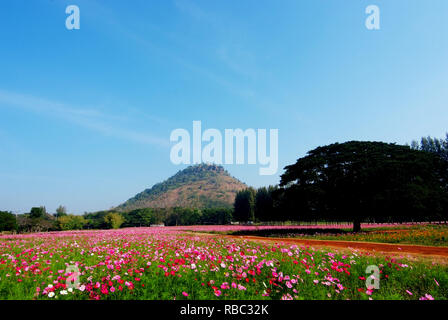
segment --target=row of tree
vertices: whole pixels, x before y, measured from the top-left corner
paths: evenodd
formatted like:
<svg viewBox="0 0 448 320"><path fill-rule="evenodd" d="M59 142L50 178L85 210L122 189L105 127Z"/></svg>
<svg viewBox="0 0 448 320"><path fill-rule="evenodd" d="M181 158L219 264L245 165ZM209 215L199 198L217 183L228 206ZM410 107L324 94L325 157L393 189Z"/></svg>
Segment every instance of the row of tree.
<svg viewBox="0 0 448 320"><path fill-rule="evenodd" d="M239 191L236 195L234 205L233 217L235 221L244 222L268 221L284 220L278 218L281 216L275 211L278 211L274 200L275 195L279 188L275 186L270 186L268 187L262 187L258 189L250 188L252 187Z"/></svg>
<svg viewBox="0 0 448 320"><path fill-rule="evenodd" d="M446 140L423 138L420 144L413 142L411 146L404 146L379 142L368 142L352 141L340 144L336 143L309 151L305 157L298 159L296 163L286 167L278 187L261 188L257 190L250 188L240 191L235 198L234 209L234 218L239 221L354 221L354 231L359 231L361 222L394 222L448 220L448 134Z"/></svg>
<svg viewBox="0 0 448 320"><path fill-rule="evenodd" d="M52 215L47 213L45 207L33 207L29 213L15 215L10 212L0 211L0 231L34 232L83 229L88 228L92 228L100 224L102 228L106 229L115 228L119 228L125 221L124 217L119 213L110 211L100 217L101 221L90 219L88 215L80 215L68 214L59 210L54 214Z"/></svg>
<svg viewBox="0 0 448 320"><path fill-rule="evenodd" d="M56 213L52 215L47 213L45 207L33 207L29 213L17 215L7 212L0 211L0 231L37 232L46 231L69 230L92 229L116 229L122 227L145 227L162 224L170 226L181 225L215 224L229 224L232 220L232 209L224 208L191 209L189 208L150 208L138 209L127 212L119 212L112 210L89 213L82 215L67 214L65 208L61 206L57 209Z"/></svg>

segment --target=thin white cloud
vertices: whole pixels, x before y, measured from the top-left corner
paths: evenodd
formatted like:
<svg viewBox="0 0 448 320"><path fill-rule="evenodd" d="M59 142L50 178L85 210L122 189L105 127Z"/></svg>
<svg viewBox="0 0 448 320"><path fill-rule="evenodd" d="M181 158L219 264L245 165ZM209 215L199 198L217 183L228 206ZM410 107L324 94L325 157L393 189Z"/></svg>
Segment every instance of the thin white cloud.
<svg viewBox="0 0 448 320"><path fill-rule="evenodd" d="M0 107L16 107L33 112L50 116L55 116L59 118L86 128L104 135L138 143L167 147L170 145L168 139L163 139L148 133L139 132L128 128L124 128L117 124L122 118L118 116L104 113L98 110L91 108L81 108L66 104L38 97L10 92L0 89Z"/></svg>

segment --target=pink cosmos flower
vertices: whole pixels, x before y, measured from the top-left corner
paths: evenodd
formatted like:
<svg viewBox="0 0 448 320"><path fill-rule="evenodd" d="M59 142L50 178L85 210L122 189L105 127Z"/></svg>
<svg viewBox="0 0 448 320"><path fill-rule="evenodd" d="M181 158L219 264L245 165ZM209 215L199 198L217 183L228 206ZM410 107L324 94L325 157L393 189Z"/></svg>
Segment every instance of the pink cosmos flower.
<svg viewBox="0 0 448 320"><path fill-rule="evenodd" d="M247 289L243 286L239 284L238 285L238 289L244 291Z"/></svg>
<svg viewBox="0 0 448 320"><path fill-rule="evenodd" d="M182 293L185 297L189 296L189 294L185 292L182 292Z"/></svg>
<svg viewBox="0 0 448 320"><path fill-rule="evenodd" d="M221 284L221 289L230 289L230 288L227 282L225 282Z"/></svg>

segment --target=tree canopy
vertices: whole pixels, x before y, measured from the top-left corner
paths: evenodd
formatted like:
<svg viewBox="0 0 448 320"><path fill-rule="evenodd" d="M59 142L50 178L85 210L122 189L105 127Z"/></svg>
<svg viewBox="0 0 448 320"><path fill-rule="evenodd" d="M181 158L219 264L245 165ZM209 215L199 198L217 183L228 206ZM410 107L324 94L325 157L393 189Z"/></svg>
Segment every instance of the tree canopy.
<svg viewBox="0 0 448 320"><path fill-rule="evenodd" d="M32 218L41 218L45 217L46 213L46 208L43 206L39 207L35 207L31 208L29 215Z"/></svg>
<svg viewBox="0 0 448 320"><path fill-rule="evenodd" d="M12 231L17 229L17 226L16 219L15 215L10 212L2 211L0 211L0 232L3 231Z"/></svg>
<svg viewBox="0 0 448 320"><path fill-rule="evenodd" d="M256 191L252 188L247 188L237 192L235 199L234 206L234 219L241 222L254 221L255 219L255 197Z"/></svg>
<svg viewBox="0 0 448 320"><path fill-rule="evenodd" d="M409 221L423 219L436 219L446 215L448 189L447 162L434 154L412 149L408 146L376 142L350 141L342 144L338 143L316 148L292 165L286 167L280 183L282 193L279 195L284 210L288 210L290 214L319 219L350 220L354 222L354 231L359 230L361 221L368 219L382 220Z"/></svg>
<svg viewBox="0 0 448 320"><path fill-rule="evenodd" d="M448 162L448 132L445 139L443 139L433 138L429 136L427 137L422 137L419 144L416 140L412 141L411 146L412 149L424 151L434 153L438 155L443 159Z"/></svg>
<svg viewBox="0 0 448 320"><path fill-rule="evenodd" d="M86 221L83 216L75 215L69 215L65 214L65 215L60 216L57 221L59 229L62 230L72 230L83 229L86 223Z"/></svg>

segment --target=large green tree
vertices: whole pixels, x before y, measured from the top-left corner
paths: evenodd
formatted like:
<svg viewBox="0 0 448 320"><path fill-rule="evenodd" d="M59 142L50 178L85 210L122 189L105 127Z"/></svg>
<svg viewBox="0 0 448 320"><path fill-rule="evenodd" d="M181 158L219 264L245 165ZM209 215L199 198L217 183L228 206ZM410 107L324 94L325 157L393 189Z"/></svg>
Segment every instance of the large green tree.
<svg viewBox="0 0 448 320"><path fill-rule="evenodd" d="M83 216L75 215L64 215L60 217L59 217L57 221L58 225L61 230L72 230L83 229L87 222Z"/></svg>
<svg viewBox="0 0 448 320"><path fill-rule="evenodd" d="M15 230L17 229L16 216L10 212L0 211L0 231L10 231Z"/></svg>
<svg viewBox="0 0 448 320"><path fill-rule="evenodd" d="M29 215L32 218L44 218L46 214L46 208L43 206L39 207L35 207L31 208Z"/></svg>
<svg viewBox="0 0 448 320"><path fill-rule="evenodd" d="M123 216L119 213L115 212L110 212L104 216L104 222L108 228L117 229L123 224L124 220Z"/></svg>
<svg viewBox="0 0 448 320"><path fill-rule="evenodd" d="M434 154L412 149L408 146L375 142L350 141L345 143L337 143L314 149L294 164L286 167L286 171L281 177L281 193L280 198L284 209L292 210L297 217L301 215L315 219L350 220L354 222L354 231L359 231L361 222L366 220L399 221L425 220L447 218L448 178L447 162Z"/></svg>

